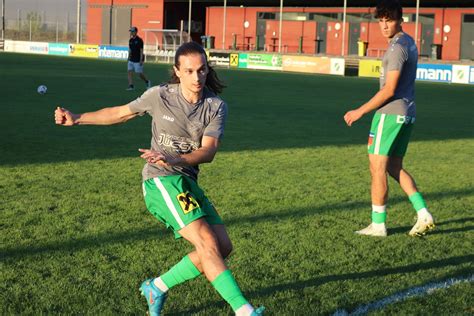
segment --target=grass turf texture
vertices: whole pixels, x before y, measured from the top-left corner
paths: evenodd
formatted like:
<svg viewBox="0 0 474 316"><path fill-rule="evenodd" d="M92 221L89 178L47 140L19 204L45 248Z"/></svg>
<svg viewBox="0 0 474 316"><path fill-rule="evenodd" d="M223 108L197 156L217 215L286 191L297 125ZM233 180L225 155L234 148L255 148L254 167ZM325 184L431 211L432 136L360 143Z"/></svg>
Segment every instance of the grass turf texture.
<svg viewBox="0 0 474 316"><path fill-rule="evenodd" d="M436 231L423 238L407 237L415 214L405 196L391 179L388 212L389 237L382 239L354 235L354 231L368 225L370 217L369 177L366 147L370 114L350 128L343 124L343 114L372 96L379 84L373 79L246 71L217 70L229 87L223 96L230 108L224 141L214 163L202 166L200 183L220 211L236 248L228 263L251 303L266 305L269 315L307 315L330 314L339 309L350 310L409 288L454 277L465 277L473 273L474 186L472 157L474 150L471 86L417 83L418 118L406 159L406 167L415 177L437 221ZM141 94L144 83L136 81L137 91L126 92L126 63L83 59L7 54L0 55L0 85L2 92L0 124L0 169L1 253L0 314L144 314L146 309L145 299L139 296L138 287L143 280L167 270L192 248L183 241L177 241L145 210L140 187L142 162L136 149L149 146L150 117L137 118L126 124L106 127L94 126L66 128L53 125L53 110L58 105L80 112L126 103ZM375 314L470 314L474 305L473 285L468 283L389 306ZM222 302L212 287L202 277L172 289L164 310L166 314L231 315L231 309ZM147 64L144 70L154 83L167 80L170 66ZM36 94L36 87L41 84L49 86L47 95Z"/></svg>

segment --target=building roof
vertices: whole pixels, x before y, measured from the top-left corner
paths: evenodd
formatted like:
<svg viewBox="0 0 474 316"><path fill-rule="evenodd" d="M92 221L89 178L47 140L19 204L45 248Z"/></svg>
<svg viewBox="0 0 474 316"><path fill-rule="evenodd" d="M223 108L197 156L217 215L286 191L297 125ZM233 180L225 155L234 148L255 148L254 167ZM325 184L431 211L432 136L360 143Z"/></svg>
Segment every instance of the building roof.
<svg viewBox="0 0 474 316"><path fill-rule="evenodd" d="M344 4L344 0L284 0L284 6L301 7L342 7ZM472 0L419 0L420 4L420 7L440 7L444 8L461 7L473 7ZM262 6L276 7L280 6L280 0L227 0L227 6ZM347 0L347 7L374 7L378 0ZM201 3L207 6L223 6L224 0L217 1L213 0L192 0L193 3ZM405 7L415 7L417 0L401 0L402 5ZM181 2L189 2L189 0L165 0L166 3Z"/></svg>

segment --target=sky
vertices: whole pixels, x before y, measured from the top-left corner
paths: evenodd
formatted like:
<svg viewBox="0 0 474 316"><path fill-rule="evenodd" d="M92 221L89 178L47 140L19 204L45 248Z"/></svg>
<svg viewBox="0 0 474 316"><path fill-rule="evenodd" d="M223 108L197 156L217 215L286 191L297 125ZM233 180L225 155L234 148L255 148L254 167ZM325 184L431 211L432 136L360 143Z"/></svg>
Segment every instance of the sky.
<svg viewBox="0 0 474 316"><path fill-rule="evenodd" d="M5 4L5 18L8 20L16 20L20 9L21 18L25 18L27 13L32 12L39 12L42 16L44 11L44 17L46 21L56 22L57 19L60 22L65 22L67 19L67 15L69 15L69 23L76 23L77 9L77 0L4 0ZM81 20L85 23L87 0L80 0L82 12Z"/></svg>

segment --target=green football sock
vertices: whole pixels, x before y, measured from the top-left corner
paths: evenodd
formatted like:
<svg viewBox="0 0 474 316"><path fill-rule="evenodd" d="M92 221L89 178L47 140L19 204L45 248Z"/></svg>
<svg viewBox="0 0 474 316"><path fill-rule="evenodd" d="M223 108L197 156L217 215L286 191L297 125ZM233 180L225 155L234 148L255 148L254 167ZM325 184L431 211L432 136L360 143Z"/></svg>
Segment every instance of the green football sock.
<svg viewBox="0 0 474 316"><path fill-rule="evenodd" d="M384 224L386 221L387 214L386 211L386 205L376 205L372 204L372 213L371 215L372 223L377 224Z"/></svg>
<svg viewBox="0 0 474 316"><path fill-rule="evenodd" d="M385 223L387 214L386 212L381 213L372 211L372 222L376 224L380 224Z"/></svg>
<svg viewBox="0 0 474 316"><path fill-rule="evenodd" d="M234 312L243 305L248 304L248 301L244 298L242 293L230 271L231 270L226 270L218 275L211 283L224 300L230 304Z"/></svg>
<svg viewBox="0 0 474 316"><path fill-rule="evenodd" d="M201 274L201 273L196 267L191 260L188 255L187 255L167 272L160 276L162 280L169 289L175 286L184 282L195 278Z"/></svg>
<svg viewBox="0 0 474 316"><path fill-rule="evenodd" d="M421 194L422 193L417 192L409 196L409 201L410 200L414 208L417 212L424 208L428 208L427 207L426 203Z"/></svg>

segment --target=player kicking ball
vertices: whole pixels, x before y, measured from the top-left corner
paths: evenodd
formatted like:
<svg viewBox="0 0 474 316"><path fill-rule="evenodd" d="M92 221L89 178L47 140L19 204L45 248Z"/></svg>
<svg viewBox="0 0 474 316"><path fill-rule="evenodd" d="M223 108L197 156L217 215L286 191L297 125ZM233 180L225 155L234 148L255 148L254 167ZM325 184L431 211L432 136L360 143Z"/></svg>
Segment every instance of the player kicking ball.
<svg viewBox="0 0 474 316"><path fill-rule="evenodd" d="M387 173L398 182L403 190L407 195L417 213L417 222L408 234L412 236L422 236L435 227L433 217L428 211L425 201L416 186L414 179L403 167L403 159L405 155L415 120L416 112L415 97L415 84L418 56L418 52L415 41L402 30L402 8L399 2L395 0L381 0L376 8L375 16L379 21L379 25L383 36L388 40L389 44L383 59L380 80L380 90L367 102L358 108L346 113L344 117L345 122L350 126L364 115L376 109L369 135L368 149L371 178L372 224L356 233L363 235L378 236L387 236L386 221L386 205L388 194Z"/></svg>
<svg viewBox="0 0 474 316"><path fill-rule="evenodd" d="M146 298L151 316L160 315L168 292L171 288L204 274L224 300L230 304L236 315L262 315L264 308L255 309L244 297L232 274L225 264L224 259L231 253L232 245L222 220L213 206L197 183L198 164L211 162L217 152L222 135L227 114L227 106L217 95L224 88L213 69L209 67L205 51L195 41L181 45L176 52L171 83L149 89L142 96L126 105L105 108L98 111L80 114L74 114L63 108L56 109L55 116L56 124L67 126L92 124L97 125L108 125L125 122L139 115L149 114L152 118L152 132L151 149L140 149L141 157L146 160L143 172L143 192L146 205L151 214L168 227L173 230L176 238L184 238L194 246L194 250L164 274L144 281L139 289Z"/></svg>

